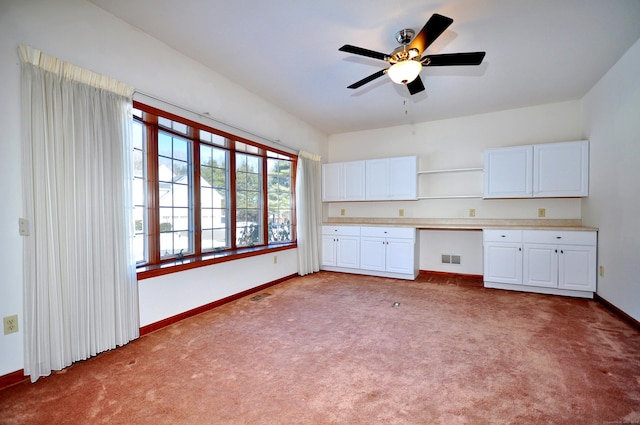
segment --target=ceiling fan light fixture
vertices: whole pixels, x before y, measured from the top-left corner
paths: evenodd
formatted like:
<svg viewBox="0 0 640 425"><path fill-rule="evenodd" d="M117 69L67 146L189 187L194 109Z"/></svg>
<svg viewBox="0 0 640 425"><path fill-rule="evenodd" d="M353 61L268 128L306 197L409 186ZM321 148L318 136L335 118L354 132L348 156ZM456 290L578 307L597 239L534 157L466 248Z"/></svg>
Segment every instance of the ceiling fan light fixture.
<svg viewBox="0 0 640 425"><path fill-rule="evenodd" d="M407 84L415 80L421 72L422 66L420 62L413 60L405 60L392 65L388 70L388 74L390 78L394 83L399 84Z"/></svg>

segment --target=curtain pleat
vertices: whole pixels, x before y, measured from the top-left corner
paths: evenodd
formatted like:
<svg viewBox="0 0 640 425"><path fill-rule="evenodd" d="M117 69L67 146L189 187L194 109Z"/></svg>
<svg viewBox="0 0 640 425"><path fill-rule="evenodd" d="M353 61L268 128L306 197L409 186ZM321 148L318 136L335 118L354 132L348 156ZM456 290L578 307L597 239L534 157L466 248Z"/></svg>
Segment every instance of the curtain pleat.
<svg viewBox="0 0 640 425"><path fill-rule="evenodd" d="M133 88L124 84L45 55L31 47L20 46L22 78L22 101L24 214L30 224L31 233L24 241L25 329L25 374L30 375L32 382L70 364L124 344L139 336L138 292L132 248L133 227L131 197L132 172L131 161L132 150L130 132Z"/></svg>
<svg viewBox="0 0 640 425"><path fill-rule="evenodd" d="M320 271L320 252L318 234L320 204L320 189L321 167L320 156L303 151L300 151L297 164L296 185L297 250L298 254L298 274L304 275Z"/></svg>

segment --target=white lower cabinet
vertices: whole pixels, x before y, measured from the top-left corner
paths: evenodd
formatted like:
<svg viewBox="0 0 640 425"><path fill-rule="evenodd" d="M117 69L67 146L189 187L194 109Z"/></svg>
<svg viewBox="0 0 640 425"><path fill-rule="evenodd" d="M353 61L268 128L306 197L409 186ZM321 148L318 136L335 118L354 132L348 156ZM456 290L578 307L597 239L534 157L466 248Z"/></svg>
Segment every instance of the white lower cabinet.
<svg viewBox="0 0 640 425"><path fill-rule="evenodd" d="M322 255L321 266L327 266L358 269L360 265L359 261L360 243L360 228L352 226L323 226L322 243Z"/></svg>
<svg viewBox="0 0 640 425"><path fill-rule="evenodd" d="M347 226L323 226L322 245L323 259L321 269L326 270L391 277L414 280L419 273L416 235L416 228L367 227ZM336 237L338 233L358 234L358 246L352 243L348 246L339 242L345 240L344 236ZM340 254L334 251L340 250L349 250L348 254L342 253L349 261L340 263L330 261L331 258L339 258ZM347 265L354 263L352 256L358 256L357 266Z"/></svg>
<svg viewBox="0 0 640 425"><path fill-rule="evenodd" d="M484 277L485 287L508 289L592 298L596 288L596 255L597 235L596 231L518 230L484 230Z"/></svg>
<svg viewBox="0 0 640 425"><path fill-rule="evenodd" d="M525 244L523 254L523 271L522 284L527 285L543 287L558 287L558 267L557 248L555 245L533 244Z"/></svg>
<svg viewBox="0 0 640 425"><path fill-rule="evenodd" d="M361 227L361 240L360 263L362 269L394 273L409 274L413 274L416 268L415 258L414 254L416 242L416 230L411 228Z"/></svg>
<svg viewBox="0 0 640 425"><path fill-rule="evenodd" d="M596 288L596 271L597 263L596 252L597 236L596 232L576 231L535 231L523 230L524 248L523 284L527 285L544 286L562 289L595 292Z"/></svg>
<svg viewBox="0 0 640 425"><path fill-rule="evenodd" d="M516 285L522 283L522 232L518 230L485 230L483 233L484 247L484 281Z"/></svg>

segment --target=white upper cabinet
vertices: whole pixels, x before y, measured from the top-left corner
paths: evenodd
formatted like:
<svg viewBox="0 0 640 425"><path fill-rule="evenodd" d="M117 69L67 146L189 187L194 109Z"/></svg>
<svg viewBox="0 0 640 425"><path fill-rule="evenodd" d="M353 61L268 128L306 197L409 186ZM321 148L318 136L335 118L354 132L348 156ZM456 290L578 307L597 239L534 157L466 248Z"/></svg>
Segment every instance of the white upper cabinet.
<svg viewBox="0 0 640 425"><path fill-rule="evenodd" d="M577 141L490 149L484 150L484 198L520 198L543 197L584 197L588 196L589 141Z"/></svg>
<svg viewBox="0 0 640 425"><path fill-rule="evenodd" d="M346 162L322 164L322 200L326 202L335 201L360 201L365 199L365 161L352 161Z"/></svg>
<svg viewBox="0 0 640 425"><path fill-rule="evenodd" d="M535 145L533 152L533 167L534 171L533 192L533 197L588 197L589 157L589 145L587 141L570 142Z"/></svg>
<svg viewBox="0 0 640 425"><path fill-rule="evenodd" d="M417 156L412 156L402 157L322 164L322 198L323 202L344 201L417 200Z"/></svg>
<svg viewBox="0 0 640 425"><path fill-rule="evenodd" d="M484 152L484 198L527 198L532 196L533 180L532 146L519 146L506 148L486 149Z"/></svg>
<svg viewBox="0 0 640 425"><path fill-rule="evenodd" d="M387 158L370 160L366 160L366 200L370 201L385 200L417 200L417 156L408 156L406 157Z"/></svg>

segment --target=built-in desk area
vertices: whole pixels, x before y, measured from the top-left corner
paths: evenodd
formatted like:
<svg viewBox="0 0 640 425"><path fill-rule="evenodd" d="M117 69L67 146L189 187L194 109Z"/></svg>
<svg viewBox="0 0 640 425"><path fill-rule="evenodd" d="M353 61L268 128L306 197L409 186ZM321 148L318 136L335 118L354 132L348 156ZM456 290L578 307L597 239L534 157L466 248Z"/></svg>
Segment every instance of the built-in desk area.
<svg viewBox="0 0 640 425"><path fill-rule="evenodd" d="M330 270L382 275L397 277L385 273L385 258L397 258L388 247L389 241L397 245L402 241L404 248L402 258L413 263L413 270L419 270L418 230L454 230L483 231L483 275L485 288L493 288L588 298L592 298L596 289L597 247L597 228L582 226L580 220L566 219L427 219L405 218L329 218L323 227L323 269ZM408 240L395 240L393 235L399 231L409 231L412 237ZM340 256L350 257L346 268L338 266L336 261L340 261ZM411 279L418 274L410 272L410 265L405 265L407 272L401 277ZM380 267L361 266L372 263L372 257ZM407 249L411 242L415 244L415 250ZM344 237L331 237L343 233ZM381 250L371 250L379 245ZM352 244L348 250L345 244Z"/></svg>

